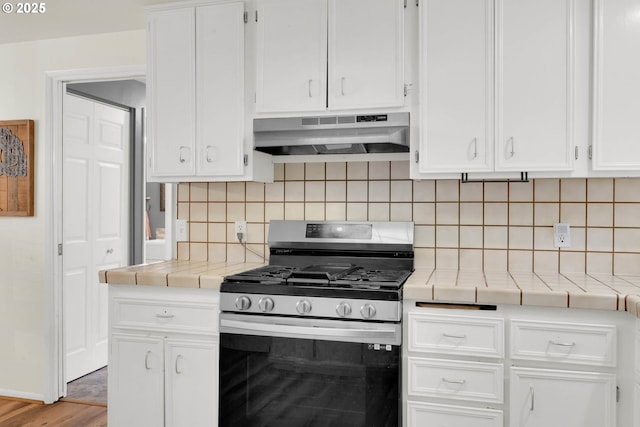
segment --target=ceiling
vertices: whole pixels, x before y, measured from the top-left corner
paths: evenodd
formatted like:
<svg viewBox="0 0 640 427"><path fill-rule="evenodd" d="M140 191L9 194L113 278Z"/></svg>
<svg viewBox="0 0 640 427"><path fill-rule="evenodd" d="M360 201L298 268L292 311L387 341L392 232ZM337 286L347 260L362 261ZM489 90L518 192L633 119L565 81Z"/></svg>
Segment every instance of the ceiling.
<svg viewBox="0 0 640 427"><path fill-rule="evenodd" d="M144 7L150 5L173 2L173 0L38 0L46 5L46 11L41 14L18 14L14 11L9 14L0 12L0 44L83 35L133 30L144 28ZM9 0L15 7L18 2L13 0Z"/></svg>

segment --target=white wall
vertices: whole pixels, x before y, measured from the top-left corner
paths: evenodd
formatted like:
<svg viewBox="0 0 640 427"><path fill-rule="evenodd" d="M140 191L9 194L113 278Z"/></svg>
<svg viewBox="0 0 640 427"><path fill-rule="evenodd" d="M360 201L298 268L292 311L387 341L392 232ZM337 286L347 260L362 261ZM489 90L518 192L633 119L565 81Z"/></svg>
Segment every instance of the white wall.
<svg viewBox="0 0 640 427"><path fill-rule="evenodd" d="M145 30L125 32L12 44L0 44L0 120L35 119L35 216L30 218L0 217L0 395L9 395L42 400L45 387L45 362L44 358L45 322L44 315L45 307L52 302L45 301L45 290L52 285L51 279L45 276L45 255L44 250L46 218L52 214L45 211L45 146L50 143L45 136L45 73L49 71L145 64Z"/></svg>

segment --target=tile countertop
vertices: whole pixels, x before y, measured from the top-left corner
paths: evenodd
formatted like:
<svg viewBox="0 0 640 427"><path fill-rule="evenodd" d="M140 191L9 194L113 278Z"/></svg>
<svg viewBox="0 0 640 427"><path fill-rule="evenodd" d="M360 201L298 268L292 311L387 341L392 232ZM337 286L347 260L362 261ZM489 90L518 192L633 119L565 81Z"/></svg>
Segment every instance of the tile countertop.
<svg viewBox="0 0 640 427"><path fill-rule="evenodd" d="M171 260L99 271L99 283L134 285L166 286L177 287L219 289L224 276L263 266L263 263L211 263L204 261Z"/></svg>
<svg viewBox="0 0 640 427"><path fill-rule="evenodd" d="M627 311L640 319L640 276L615 276L608 274L562 273L552 272L484 272L480 271L417 269L404 285L404 298L428 302L438 302L527 305L555 307Z"/></svg>
<svg viewBox="0 0 640 427"><path fill-rule="evenodd" d="M526 305L626 311L640 319L640 276L616 276L605 274L566 273L548 272L490 272L455 270L426 269L418 268L406 282L404 288L404 298L428 302L437 302ZM205 261L191 261L172 260L99 271L100 283L219 289L224 276L262 266L264 263L209 263Z"/></svg>

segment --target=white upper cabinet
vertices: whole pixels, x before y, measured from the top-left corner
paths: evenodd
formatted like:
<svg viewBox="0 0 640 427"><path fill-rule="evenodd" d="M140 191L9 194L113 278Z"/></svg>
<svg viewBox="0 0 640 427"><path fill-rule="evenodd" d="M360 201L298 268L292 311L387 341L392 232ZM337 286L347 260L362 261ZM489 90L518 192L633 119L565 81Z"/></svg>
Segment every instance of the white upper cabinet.
<svg viewBox="0 0 640 427"><path fill-rule="evenodd" d="M243 158L245 149L243 145L244 131L244 25L242 19L244 12L244 3L230 3L196 8L196 59L197 93L196 98L198 162L197 167L197 175L238 175L244 172Z"/></svg>
<svg viewBox="0 0 640 427"><path fill-rule="evenodd" d="M260 2L258 8L257 39L257 54L256 111L315 111L324 109L326 105L327 23L327 0L270 0Z"/></svg>
<svg viewBox="0 0 640 427"><path fill-rule="evenodd" d="M497 34L497 88L496 171L556 171L571 170L573 166L573 62L573 0L496 0Z"/></svg>
<svg viewBox="0 0 640 427"><path fill-rule="evenodd" d="M573 0L426 0L420 3L420 88L421 92L419 173L440 173L562 171L571 171L573 167L574 32Z"/></svg>
<svg viewBox="0 0 640 427"><path fill-rule="evenodd" d="M256 112L284 112L317 111L359 108L402 107L404 97L403 74L403 0L259 0L257 10L257 36L256 41L257 57Z"/></svg>
<svg viewBox="0 0 640 427"><path fill-rule="evenodd" d="M148 15L147 57L148 61L147 87L148 126L147 133L150 161L150 176L160 176L167 177L191 175L195 174L194 156L195 152L195 15L194 8L159 11Z"/></svg>
<svg viewBox="0 0 640 427"><path fill-rule="evenodd" d="M403 105L404 92L403 59L403 19L404 15L403 2L396 0L329 0L329 19L328 106L335 109L390 107L399 107Z"/></svg>
<svg viewBox="0 0 640 427"><path fill-rule="evenodd" d="M426 0L421 11L422 22L420 35L422 80L421 93L422 118L420 129L422 139L420 172L465 172L490 171L492 167L493 127L493 64L492 45L493 35L493 0Z"/></svg>
<svg viewBox="0 0 640 427"><path fill-rule="evenodd" d="M594 13L595 17L594 64L593 161L592 166L594 170L622 171L627 170L640 171L640 5L640 0L595 0Z"/></svg>
<svg viewBox="0 0 640 427"><path fill-rule="evenodd" d="M148 124L147 147L149 159L147 180L166 182L220 180L273 179L267 169L255 163L266 161L260 153L252 153L252 140L246 139L244 105L245 69L244 2L216 2L211 4L201 3L196 6L169 6L167 10L157 6L148 12L148 69L147 84ZM265 176L256 176L259 169Z"/></svg>

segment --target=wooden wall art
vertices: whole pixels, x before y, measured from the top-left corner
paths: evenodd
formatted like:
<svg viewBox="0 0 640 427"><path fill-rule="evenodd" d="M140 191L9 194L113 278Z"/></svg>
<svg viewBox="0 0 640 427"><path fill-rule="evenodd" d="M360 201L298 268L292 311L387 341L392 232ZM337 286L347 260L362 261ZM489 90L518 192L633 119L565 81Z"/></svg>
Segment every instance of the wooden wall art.
<svg viewBox="0 0 640 427"><path fill-rule="evenodd" d="M34 216L34 120L14 120L12 121L0 121L0 216Z"/></svg>

